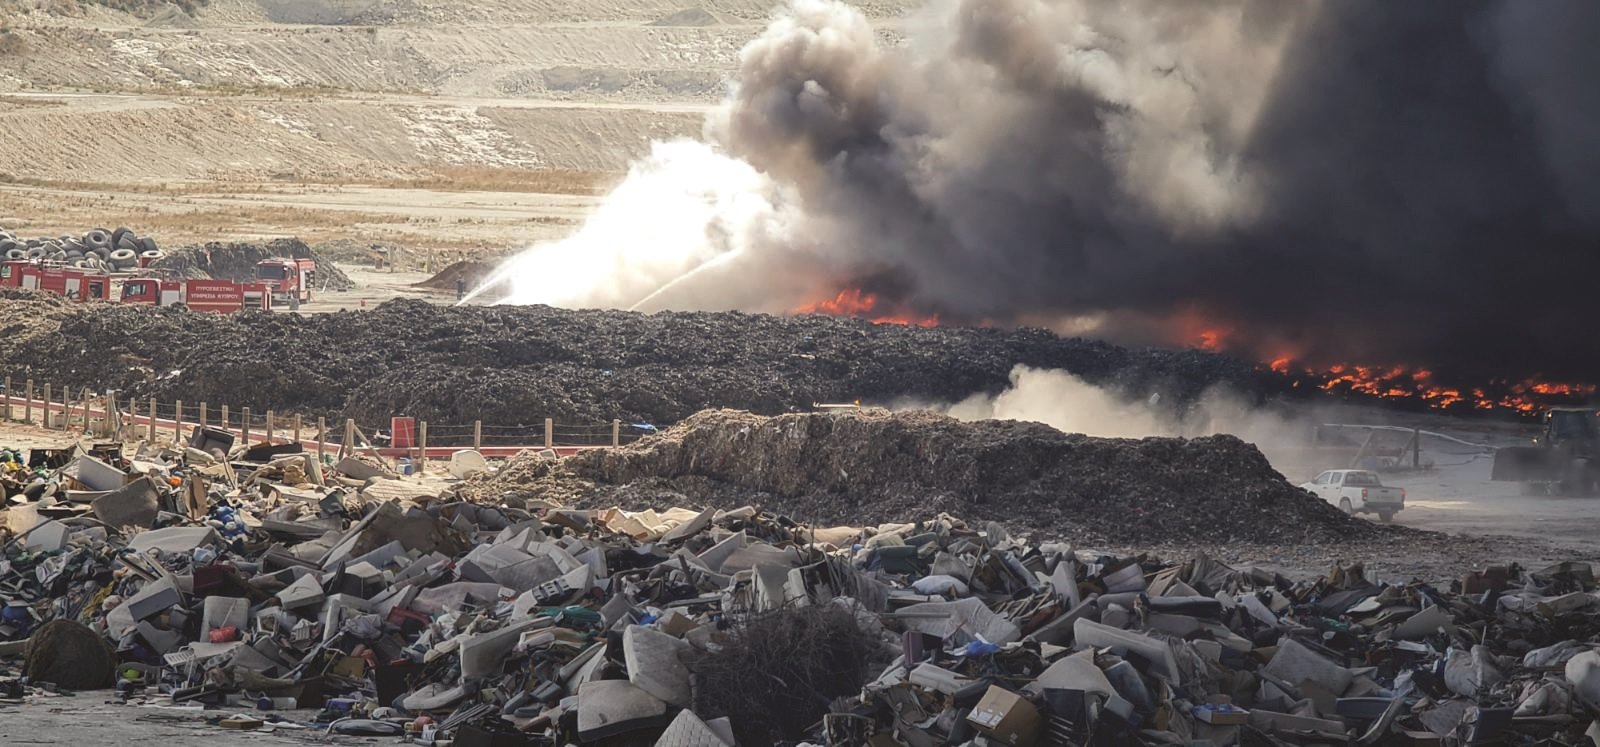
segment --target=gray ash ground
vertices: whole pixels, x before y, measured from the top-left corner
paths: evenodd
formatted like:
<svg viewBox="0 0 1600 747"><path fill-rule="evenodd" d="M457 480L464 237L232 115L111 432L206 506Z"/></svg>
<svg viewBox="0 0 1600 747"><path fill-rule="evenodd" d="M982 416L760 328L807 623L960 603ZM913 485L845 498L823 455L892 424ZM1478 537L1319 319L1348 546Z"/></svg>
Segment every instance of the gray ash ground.
<svg viewBox="0 0 1600 747"><path fill-rule="evenodd" d="M1040 329L918 328L818 316L782 317L736 313L639 313L535 307L443 307L413 300L390 301L371 311L308 315L282 313L227 316L107 304L77 305L14 290L0 296L0 354L5 374L63 385L117 388L130 396L209 402L385 423L391 414L406 414L437 423L461 423L480 418L488 425L534 425L547 418L570 424L624 423L672 424L704 408L729 407L765 414L805 411L820 402L953 402L977 393L1003 390L1015 365L1066 370L1088 381L1142 398L1159 391L1167 402L1181 403L1218 384L1257 395L1285 392L1286 380L1249 363L1205 352L1123 348L1101 342L1064 338Z"/></svg>

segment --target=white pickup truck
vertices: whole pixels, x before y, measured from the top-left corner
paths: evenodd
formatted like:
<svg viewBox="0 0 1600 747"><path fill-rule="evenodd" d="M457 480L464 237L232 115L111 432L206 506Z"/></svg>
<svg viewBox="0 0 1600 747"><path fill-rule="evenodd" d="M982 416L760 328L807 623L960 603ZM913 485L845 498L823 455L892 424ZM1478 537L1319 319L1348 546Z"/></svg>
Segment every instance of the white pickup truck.
<svg viewBox="0 0 1600 747"><path fill-rule="evenodd" d="M1347 514L1376 513L1383 522L1390 522L1394 515L1404 508L1406 493L1404 489L1383 486L1377 474L1363 470L1330 470L1322 473L1313 480L1299 486L1334 504Z"/></svg>

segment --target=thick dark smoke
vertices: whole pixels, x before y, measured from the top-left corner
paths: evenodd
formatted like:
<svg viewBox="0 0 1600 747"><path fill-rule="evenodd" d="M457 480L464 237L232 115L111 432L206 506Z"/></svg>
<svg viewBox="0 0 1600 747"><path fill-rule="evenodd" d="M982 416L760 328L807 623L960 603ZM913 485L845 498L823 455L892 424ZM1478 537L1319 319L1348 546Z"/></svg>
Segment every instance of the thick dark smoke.
<svg viewBox="0 0 1600 747"><path fill-rule="evenodd" d="M1599 379L1600 237L1600 4L1591 0L1341 0L1321 3L1272 0L956 0L936 3L906 22L903 39L889 39L847 6L823 0L798 0L745 52L734 93L706 128L709 140L769 177L782 198L749 255L725 267L761 269L738 278L719 272L681 286L695 299L722 285L761 286L767 277L822 273L833 288L865 282L897 306L950 319L1042 322L1124 338L1166 334L1195 319L1230 331L1233 343L1256 355L1423 365L1462 375Z"/></svg>

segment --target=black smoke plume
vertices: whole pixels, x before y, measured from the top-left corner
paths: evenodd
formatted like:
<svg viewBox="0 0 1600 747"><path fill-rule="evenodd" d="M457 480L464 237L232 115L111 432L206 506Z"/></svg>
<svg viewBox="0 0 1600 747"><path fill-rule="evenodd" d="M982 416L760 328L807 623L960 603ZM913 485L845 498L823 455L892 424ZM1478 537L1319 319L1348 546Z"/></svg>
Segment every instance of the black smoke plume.
<svg viewBox="0 0 1600 747"><path fill-rule="evenodd" d="M715 306L716 288L792 287L796 275L833 289L866 284L888 304L953 321L1040 323L1132 341L1159 339L1198 323L1223 329L1231 343L1254 355L1421 365L1465 376L1599 379L1600 178L1600 4L1589 0L1348 0L1286 3L1278 0L957 0L935 3L891 30L875 29L853 8L823 0L797 0L744 52L731 98L707 124L708 140L772 180L777 214L738 257L680 287L653 300L655 306Z"/></svg>

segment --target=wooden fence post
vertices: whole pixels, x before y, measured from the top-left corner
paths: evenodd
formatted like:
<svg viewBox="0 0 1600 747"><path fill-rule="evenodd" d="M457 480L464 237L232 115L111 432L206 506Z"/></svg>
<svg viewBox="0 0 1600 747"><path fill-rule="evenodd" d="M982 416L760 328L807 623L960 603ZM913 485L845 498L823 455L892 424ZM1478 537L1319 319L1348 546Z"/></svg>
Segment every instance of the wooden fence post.
<svg viewBox="0 0 1600 747"><path fill-rule="evenodd" d="M199 427L205 427L208 423L208 407L206 401L199 402Z"/></svg>
<svg viewBox="0 0 1600 747"><path fill-rule="evenodd" d="M70 385L65 385L60 388L62 399L62 410L63 414L62 421L62 430L70 430Z"/></svg>
<svg viewBox="0 0 1600 747"><path fill-rule="evenodd" d="M480 419L474 421L473 448L476 450L481 450L482 446L482 421Z"/></svg>
<svg viewBox="0 0 1600 747"><path fill-rule="evenodd" d="M32 424L33 408L34 381L30 378L26 382L24 413L24 423Z"/></svg>
<svg viewBox="0 0 1600 747"><path fill-rule="evenodd" d="M116 395L115 390L109 390L106 397L105 420L105 426L107 430L114 434L114 438L120 439L121 429L121 422L120 413L117 406Z"/></svg>
<svg viewBox="0 0 1600 747"><path fill-rule="evenodd" d="M220 414L221 418L220 429L225 432L231 433L230 426L229 427L230 417L229 407L226 403L220 406Z"/></svg>
<svg viewBox="0 0 1600 747"><path fill-rule="evenodd" d="M326 421L325 417L319 416L317 422L317 452L319 462L324 459L326 451Z"/></svg>
<svg viewBox="0 0 1600 747"><path fill-rule="evenodd" d="M4 387L5 405L2 413L0 411L0 420L9 421L12 419L12 411L11 400L13 393L11 376L7 375L4 379Z"/></svg>
<svg viewBox="0 0 1600 747"><path fill-rule="evenodd" d="M553 419L546 418L544 424L544 447L548 449L554 447L554 436Z"/></svg>
<svg viewBox="0 0 1600 747"><path fill-rule="evenodd" d="M138 435L138 426L137 422L138 416L138 403L136 399L130 398L129 402L130 412L130 416L128 424L131 437L136 440ZM120 430L117 437L120 441L122 437Z"/></svg>
<svg viewBox="0 0 1600 747"><path fill-rule="evenodd" d="M250 443L251 409L248 407L241 407L241 441L247 448Z"/></svg>
<svg viewBox="0 0 1600 747"><path fill-rule="evenodd" d="M293 417L292 425L293 439L293 443L300 444L302 437L302 414L296 413Z"/></svg>
<svg viewBox="0 0 1600 747"><path fill-rule="evenodd" d="M182 431L183 401L178 399L175 404L174 441L174 446L181 447L182 443Z"/></svg>
<svg viewBox="0 0 1600 747"><path fill-rule="evenodd" d="M158 407L156 398L152 396L149 401L149 425L147 431L147 442L154 444L156 437L157 420Z"/></svg>
<svg viewBox="0 0 1600 747"><path fill-rule="evenodd" d="M43 424L46 429L51 428L51 420L50 416L51 410L51 406L52 386L48 383L43 384Z"/></svg>
<svg viewBox="0 0 1600 747"><path fill-rule="evenodd" d="M417 436L419 457L417 461L417 473L420 474L425 470L427 463L427 439L428 429L426 421L421 421L418 425L418 434Z"/></svg>
<svg viewBox="0 0 1600 747"><path fill-rule="evenodd" d="M355 453L355 431L356 427L353 419L347 418L345 424L344 435L340 451L342 457L346 455L353 456Z"/></svg>
<svg viewBox="0 0 1600 747"><path fill-rule="evenodd" d="M615 448L620 446L620 420L615 418L612 422L612 447Z"/></svg>

